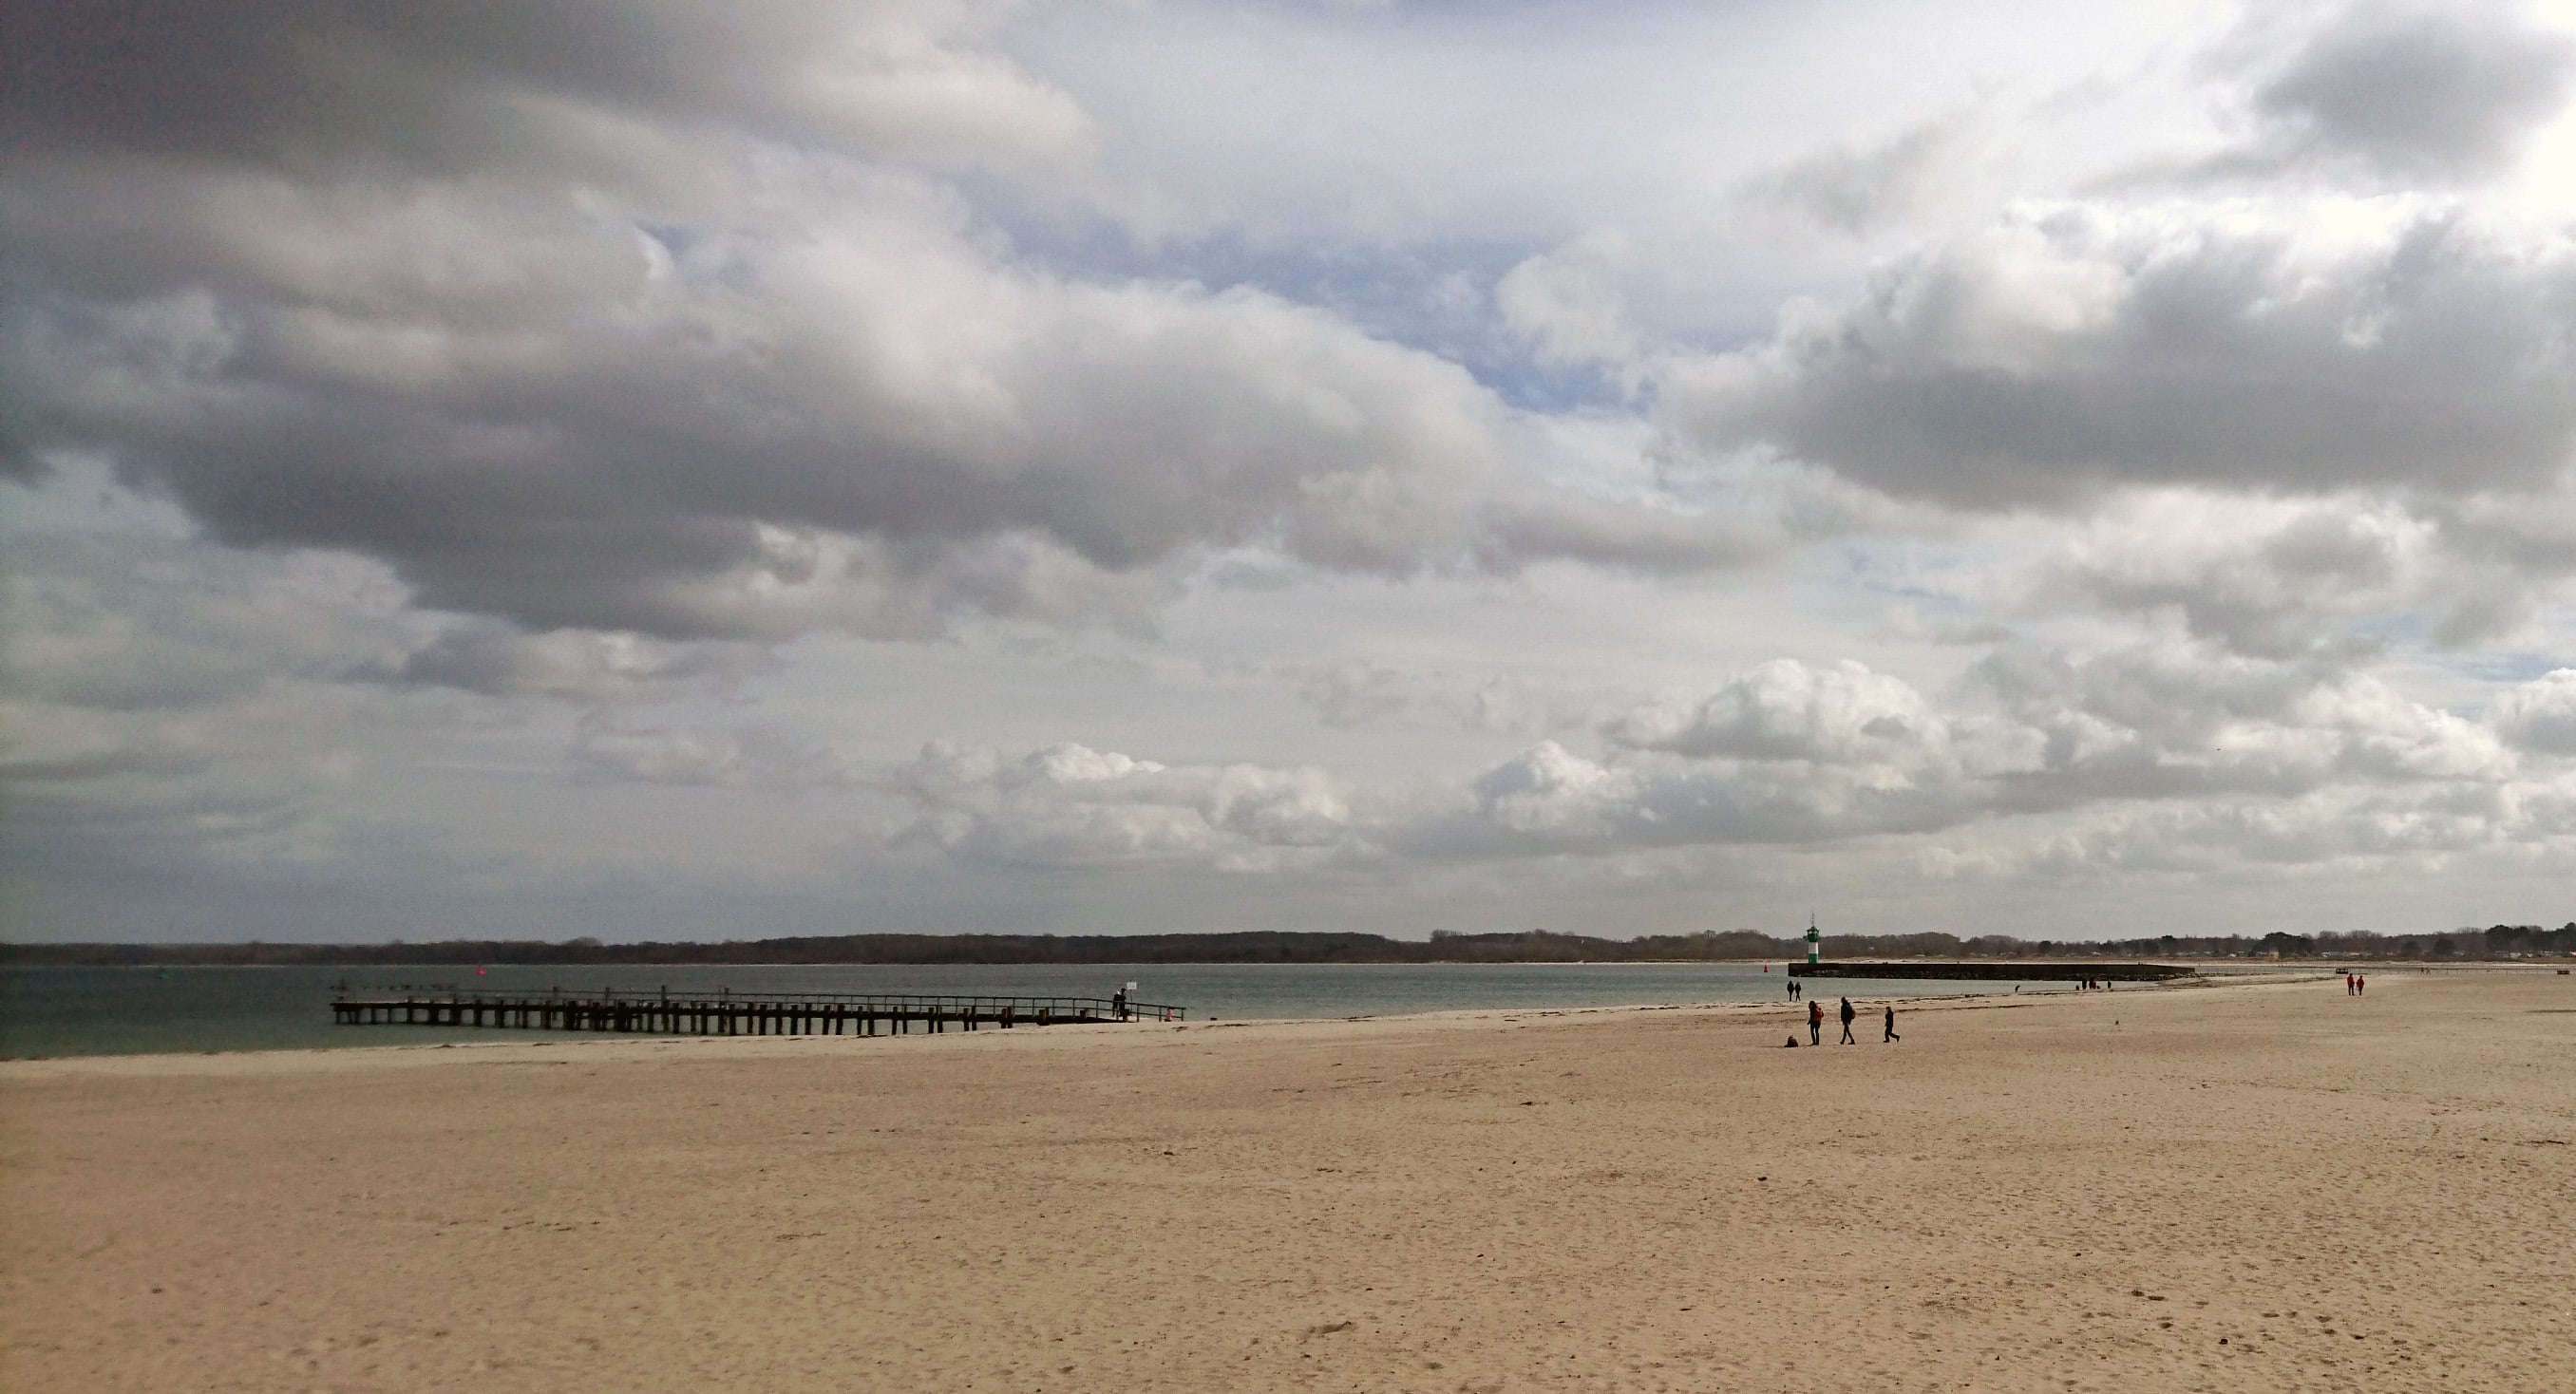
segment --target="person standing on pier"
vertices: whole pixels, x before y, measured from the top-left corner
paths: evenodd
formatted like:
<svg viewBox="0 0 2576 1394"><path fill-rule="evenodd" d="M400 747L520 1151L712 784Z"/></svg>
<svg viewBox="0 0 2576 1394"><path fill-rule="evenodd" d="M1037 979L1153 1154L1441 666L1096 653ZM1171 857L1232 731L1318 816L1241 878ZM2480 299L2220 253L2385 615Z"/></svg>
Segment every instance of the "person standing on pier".
<svg viewBox="0 0 2576 1394"><path fill-rule="evenodd" d="M1856 1010L1845 996L1840 1001L1840 1020L1842 1029L1840 1043L1847 1044L1857 1043L1851 1032L1852 1024L1856 1017Z"/></svg>

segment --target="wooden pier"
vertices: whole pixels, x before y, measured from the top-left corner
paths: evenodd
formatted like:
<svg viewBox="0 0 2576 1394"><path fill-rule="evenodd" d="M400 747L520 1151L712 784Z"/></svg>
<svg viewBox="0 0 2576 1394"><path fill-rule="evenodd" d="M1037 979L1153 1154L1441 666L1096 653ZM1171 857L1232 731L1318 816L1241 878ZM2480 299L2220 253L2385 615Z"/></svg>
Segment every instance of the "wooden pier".
<svg viewBox="0 0 2576 1394"><path fill-rule="evenodd" d="M404 1025L691 1036L780 1036L909 1034L916 1026L926 1032L1101 1022L1180 1021L1187 1015L1181 1007L1108 998L822 994L684 993L602 990L594 993L457 991L444 989L355 992L343 989L331 1003L336 1025Z"/></svg>

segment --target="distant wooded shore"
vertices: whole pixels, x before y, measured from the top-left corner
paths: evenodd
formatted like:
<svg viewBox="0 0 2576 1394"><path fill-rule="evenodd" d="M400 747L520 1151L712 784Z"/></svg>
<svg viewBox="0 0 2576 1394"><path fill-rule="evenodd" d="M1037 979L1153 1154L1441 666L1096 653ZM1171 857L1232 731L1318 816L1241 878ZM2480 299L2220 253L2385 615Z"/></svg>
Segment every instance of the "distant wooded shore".
<svg viewBox="0 0 2576 1394"><path fill-rule="evenodd" d="M1113 935L870 934L713 941L481 940L332 944L251 942L223 944L0 943L0 966L278 966L488 964L1170 964L1342 963L1366 964L1764 961L1805 957L1803 939L1739 931L1613 939L1535 930L1498 933L1434 932L1427 940L1401 940L1368 933L1272 932ZM2095 941L2027 940L2003 934L1965 938L1942 933L1823 936L1827 958L2317 958L2443 961L2576 955L2576 920L2560 928L2499 925L2434 933L2229 936L2181 936Z"/></svg>

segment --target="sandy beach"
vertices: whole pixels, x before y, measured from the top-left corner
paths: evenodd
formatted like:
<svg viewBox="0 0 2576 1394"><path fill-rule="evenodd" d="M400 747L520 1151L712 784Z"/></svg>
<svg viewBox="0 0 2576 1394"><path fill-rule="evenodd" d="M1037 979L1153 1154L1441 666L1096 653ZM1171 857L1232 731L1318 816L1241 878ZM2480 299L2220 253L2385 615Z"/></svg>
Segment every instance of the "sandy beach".
<svg viewBox="0 0 2576 1394"><path fill-rule="evenodd" d="M1786 1050L1787 1006L1499 1013L1349 1022L1064 1028L892 1040L602 1041L436 1048L434 1034L386 1031L387 1050L5 1063L0 1080L0 1384L17 1391L630 1390L2567 1390L2576 1379L2576 977L2386 972L2356 1001L2334 980L1900 1006L1901 1044L1883 1044L1873 1000L1853 1046Z"/></svg>

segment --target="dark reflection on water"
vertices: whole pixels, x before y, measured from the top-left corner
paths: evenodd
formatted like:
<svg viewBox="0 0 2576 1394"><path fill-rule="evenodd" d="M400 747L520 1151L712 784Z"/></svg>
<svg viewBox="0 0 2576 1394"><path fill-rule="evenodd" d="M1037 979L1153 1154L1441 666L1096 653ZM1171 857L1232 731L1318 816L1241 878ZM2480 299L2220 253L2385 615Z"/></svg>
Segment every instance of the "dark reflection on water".
<svg viewBox="0 0 2576 1394"><path fill-rule="evenodd" d="M335 1026L327 1007L335 984L579 993L608 989L687 992L860 992L1103 997L1132 980L1137 1001L1183 1006L1192 1020L1373 1016L1485 1008L1548 1008L1714 1002L1777 1002L1790 1018L1780 966L1751 964L1520 964L1512 965L1247 965L675 966L274 968L16 968L0 971L0 1056L14 1057L289 1049L543 1038L557 1033L449 1028ZM1814 984L1821 1000L2068 990L2068 984L1835 979Z"/></svg>

